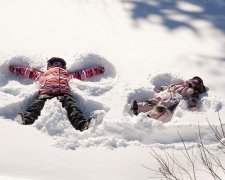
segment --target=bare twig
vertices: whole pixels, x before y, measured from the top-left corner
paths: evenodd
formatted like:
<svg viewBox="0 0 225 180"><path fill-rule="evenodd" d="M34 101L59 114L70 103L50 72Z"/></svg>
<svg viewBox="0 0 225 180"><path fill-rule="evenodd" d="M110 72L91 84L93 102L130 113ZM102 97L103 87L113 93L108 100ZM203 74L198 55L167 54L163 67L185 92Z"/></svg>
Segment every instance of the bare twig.
<svg viewBox="0 0 225 180"><path fill-rule="evenodd" d="M191 180L197 180L197 174L196 161L198 161L206 168L203 171L211 175L214 180L222 180L221 175L218 174L216 170L220 170L225 176L225 167L221 161L219 155L225 155L225 142L221 141L225 138L225 132L224 125L221 120L220 116L218 113L219 118L220 126L214 126L207 120L216 140L216 142L220 144L219 149L221 153L220 154L210 151L209 146L204 144L204 139L201 134L200 126L198 124L198 131L197 138L198 136L197 145L197 151L195 154L193 148L191 152L188 149L184 140L178 131L178 133L183 145L185 151L181 151L188 162L188 167L183 166L180 162L174 155L164 151L164 156L161 155L152 148L151 156L159 163L159 168L156 170L147 168L158 175L158 178L169 180L187 180L187 176ZM189 164L191 169L189 169Z"/></svg>
<svg viewBox="0 0 225 180"><path fill-rule="evenodd" d="M203 142L203 139L201 135L200 126L199 129L199 133L198 146L199 144L200 155L202 162L204 165L208 170L211 174L214 179L220 179L220 177L215 173L213 161L215 161L216 157L206 148ZM218 133L217 129L216 131L213 132ZM211 125L210 123L210 127L212 127Z"/></svg>
<svg viewBox="0 0 225 180"><path fill-rule="evenodd" d="M194 175L194 179L196 180L195 164L195 160L192 159L188 151L185 143L182 137L178 131L179 138L180 137L182 142L185 149L185 152L187 156L186 156L189 162L191 163L193 175Z"/></svg>

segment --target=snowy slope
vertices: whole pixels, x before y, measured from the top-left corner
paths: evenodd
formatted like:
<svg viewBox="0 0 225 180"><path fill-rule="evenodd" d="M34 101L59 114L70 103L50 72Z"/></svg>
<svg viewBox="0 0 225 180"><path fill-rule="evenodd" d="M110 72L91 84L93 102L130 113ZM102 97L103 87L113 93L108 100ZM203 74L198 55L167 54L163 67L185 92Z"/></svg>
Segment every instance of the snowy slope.
<svg viewBox="0 0 225 180"><path fill-rule="evenodd" d="M154 165L154 161L150 159L149 152L150 147L157 149L173 149L179 156L182 144L177 132L178 131L190 147L196 148L198 127L200 127L204 138L209 139L207 143L214 148L213 135L208 125L207 119L214 125L218 124L218 111L223 122L225 121L225 112L224 108L225 98L225 84L223 80L225 76L225 29L224 25L225 15L224 9L225 2L221 0L192 1L170 0L162 0L158 1L150 0L88 0L84 1L58 0L23 0L19 1L7 0L0 0L0 19L1 25L0 42L0 140L1 144L0 153L0 179L10 178L41 179L72 179L76 178L81 180L94 179L130 180L145 179L153 175L140 164ZM38 85L29 80L18 77L9 73L7 69L9 64L31 66L42 70L46 70L46 60L54 55L64 58L67 62L68 71L72 72L83 68L101 65L105 67L106 71L103 75L83 81L72 80L70 84L73 94L85 116L95 115L99 117L96 126L82 133L74 130L69 122L65 111L56 99L47 102L38 120L32 126L23 126L16 124L13 120L18 112L24 111L31 103L38 91ZM196 75L202 77L209 91L201 96L198 112L187 111L185 100L181 102L175 112L171 121L165 124L149 118L145 115L133 116L129 110L131 99L144 100L154 95L153 86L164 85L190 78Z"/></svg>

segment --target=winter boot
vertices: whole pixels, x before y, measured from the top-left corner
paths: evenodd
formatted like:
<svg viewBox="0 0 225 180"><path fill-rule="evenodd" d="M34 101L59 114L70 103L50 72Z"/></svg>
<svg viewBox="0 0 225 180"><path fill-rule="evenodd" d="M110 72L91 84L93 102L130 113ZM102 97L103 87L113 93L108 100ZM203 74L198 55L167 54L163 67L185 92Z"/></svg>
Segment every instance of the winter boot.
<svg viewBox="0 0 225 180"><path fill-rule="evenodd" d="M132 100L131 105L131 109L134 115L138 115L138 105L136 100Z"/></svg>
<svg viewBox="0 0 225 180"><path fill-rule="evenodd" d="M94 117L90 117L88 120L81 124L80 130L81 132L90 128L91 126L92 128L95 124L95 118Z"/></svg>
<svg viewBox="0 0 225 180"><path fill-rule="evenodd" d="M25 124L24 118L22 113L18 113L14 120L16 122L23 125Z"/></svg>

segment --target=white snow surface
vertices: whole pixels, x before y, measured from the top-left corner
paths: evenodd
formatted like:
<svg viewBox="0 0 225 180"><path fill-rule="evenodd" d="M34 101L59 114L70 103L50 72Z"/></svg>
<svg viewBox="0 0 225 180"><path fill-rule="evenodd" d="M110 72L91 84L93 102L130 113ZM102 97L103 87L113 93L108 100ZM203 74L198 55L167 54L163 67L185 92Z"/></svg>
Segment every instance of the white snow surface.
<svg viewBox="0 0 225 180"><path fill-rule="evenodd" d="M164 149L174 152L181 161L185 161L181 151L183 147L179 132L189 149L196 149L197 134L200 127L202 135L208 146L216 151L219 145L214 142L215 137L209 126L208 121L213 125L219 125L219 116L223 124L225 120L225 10L225 2L221 0L112 0L22 0L18 1L8 0L0 0L0 98L0 179L9 180L46 179L60 179L99 180L103 179L118 180L157 179L153 173L141 165L156 168L155 160L149 155L150 147L161 153ZM7 68L10 64L34 67L43 71L47 68L46 61L54 55L66 59L68 72L72 72L97 65L104 66L106 70L104 74L82 81L74 79L70 81L72 93L85 116L97 116L95 126L83 132L76 131L70 124L65 110L56 98L47 101L39 117L33 125L25 126L17 124L14 120L17 113L22 112L28 108L38 93L38 84L10 73ZM200 97L198 112L189 111L184 100L180 102L170 122L164 123L148 118L145 114L133 115L130 110L131 100L136 99L140 101L145 100L154 96L153 86L165 85L185 80L194 76L201 76L209 90ZM209 178L206 173L200 172L199 179Z"/></svg>

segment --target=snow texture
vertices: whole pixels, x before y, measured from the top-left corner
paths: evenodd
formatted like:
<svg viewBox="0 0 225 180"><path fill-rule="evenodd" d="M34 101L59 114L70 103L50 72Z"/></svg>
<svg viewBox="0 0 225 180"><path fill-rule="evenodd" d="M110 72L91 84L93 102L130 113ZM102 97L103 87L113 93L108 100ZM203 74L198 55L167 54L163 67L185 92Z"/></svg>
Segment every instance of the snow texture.
<svg viewBox="0 0 225 180"><path fill-rule="evenodd" d="M190 0L186 1L172 0L101 0L97 1L43 0L22 0L18 2L11 0L0 0L1 43L0 48L0 138L1 145L0 152L0 179L12 180L31 179L79 179L84 180L95 179L124 180L148 179L150 172L139 165L144 163L151 167L155 166L154 161L150 159L148 152L151 147L160 152L165 149L171 150L181 157L182 142L178 131L186 143L188 149L196 148L197 134L200 127L202 136L209 147L216 150L219 146L214 142L215 138L209 126L208 121L215 126L220 126L219 117L224 125L225 117L225 85L224 81L225 73L225 23L225 2L221 0ZM95 66L105 66L105 74L81 81L74 79L69 82L73 95L85 117L97 117L92 127L84 132L76 131L69 122L66 111L56 97L47 101L39 117L33 125L23 126L13 121L17 113L25 111L37 96L39 85L31 80L19 77L9 72L7 68L10 64L33 67L43 71L47 68L47 59L58 55L66 60L68 73ZM167 123L162 123L148 117L144 113L134 116L130 110L130 104L133 99L140 101L147 100L155 95L153 87L180 82L197 75L201 77L209 90L200 96L198 111L189 111L185 100L181 100L173 115L172 119ZM201 172L200 177L205 178L205 174Z"/></svg>

